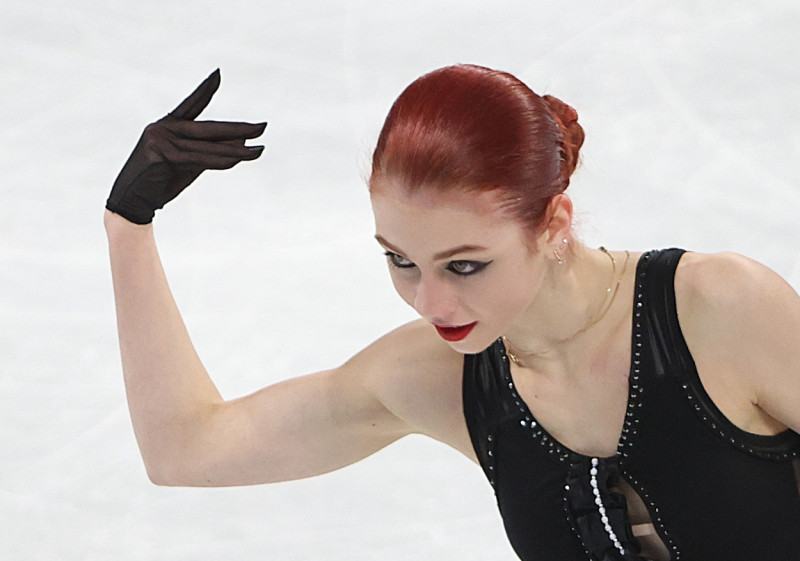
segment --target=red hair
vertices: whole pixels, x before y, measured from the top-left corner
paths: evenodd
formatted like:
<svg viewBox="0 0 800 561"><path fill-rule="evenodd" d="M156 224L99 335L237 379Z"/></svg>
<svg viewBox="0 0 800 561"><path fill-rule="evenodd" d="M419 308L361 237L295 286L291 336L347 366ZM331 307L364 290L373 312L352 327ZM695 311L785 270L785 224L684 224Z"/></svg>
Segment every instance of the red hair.
<svg viewBox="0 0 800 561"><path fill-rule="evenodd" d="M423 188L443 190L453 188L474 191L498 190L504 208L533 232L541 225L548 204L552 197L564 191L578 162L578 153L585 137L573 108L552 96L539 96L518 79L507 73L472 65L455 65L436 70L417 79L404 90L392 106L382 128L373 157L369 188L374 191L383 179L397 179L411 193Z"/></svg>

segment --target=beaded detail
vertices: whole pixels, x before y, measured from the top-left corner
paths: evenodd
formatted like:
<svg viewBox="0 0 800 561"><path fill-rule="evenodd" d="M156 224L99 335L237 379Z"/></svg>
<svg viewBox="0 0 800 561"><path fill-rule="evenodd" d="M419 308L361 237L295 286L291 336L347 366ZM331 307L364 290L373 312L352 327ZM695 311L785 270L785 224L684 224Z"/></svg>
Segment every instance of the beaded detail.
<svg viewBox="0 0 800 561"><path fill-rule="evenodd" d="M487 467L489 484L490 483L494 488L496 484L495 476L494 455L494 435L490 433L487 436L487 453L488 463Z"/></svg>
<svg viewBox="0 0 800 561"><path fill-rule="evenodd" d="M699 403L702 399L697 389L687 384L682 384L681 387L688 405L703 422L708 427L719 436L722 440L735 447L750 454L766 460L779 461L785 461L800 457L800 450L795 444L798 439L790 437L790 431L772 436L764 436L745 433L726 420L714 419L708 412L708 405L704 406ZM765 449L751 442L759 437L766 439L780 439L785 440L785 444L777 449Z"/></svg>
<svg viewBox="0 0 800 561"><path fill-rule="evenodd" d="M620 472L624 478L644 502L649 512L653 525L657 528L664 544L670 551L672 560L677 561L681 559L681 552L671 536L669 529L665 527L658 507L635 476L625 469L625 462L634 446L640 420L636 413L643 405L641 399L644 389L641 378L642 356L645 351L645 339L642 326L643 319L642 315L644 307L644 286L647 274L646 267L640 267L637 273L635 288L632 340L632 361L629 382L629 399L622 433L618 447L618 454L621 458ZM641 256L641 262L646 263L650 258L652 252L647 252Z"/></svg>
<svg viewBox="0 0 800 561"><path fill-rule="evenodd" d="M597 479L598 470L597 467L599 462L598 458L592 458L590 472L590 485L595 498L595 502L598 507L598 512L601 516L601 521L608 536L617 550L624 556L626 552L610 524L610 520L607 515L607 511L604 504Z"/></svg>
<svg viewBox="0 0 800 561"><path fill-rule="evenodd" d="M567 478L567 483L564 487L568 517L573 529L580 539L589 558L594 561L641 561L639 543L633 536L627 513L627 505L624 495L610 489L619 482L618 458L611 458L584 458L571 465Z"/></svg>
<svg viewBox="0 0 800 561"><path fill-rule="evenodd" d="M503 376L515 405L519 411L522 417L519 422L520 427L529 431L530 436L543 447L547 449L548 453L560 462L568 462L575 453L562 445L554 438L542 427L538 423L519 394L512 379L508 362L509 360L506 354L502 339L498 339L498 343L504 349L501 357L504 363Z"/></svg>

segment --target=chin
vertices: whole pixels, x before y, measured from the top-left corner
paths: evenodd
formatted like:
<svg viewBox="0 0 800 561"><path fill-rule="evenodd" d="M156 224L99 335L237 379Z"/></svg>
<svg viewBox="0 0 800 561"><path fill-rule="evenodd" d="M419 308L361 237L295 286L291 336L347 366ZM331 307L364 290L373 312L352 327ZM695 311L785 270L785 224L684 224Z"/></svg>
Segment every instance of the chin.
<svg viewBox="0 0 800 561"><path fill-rule="evenodd" d="M487 340L486 336L481 337L479 334L470 334L473 335L461 341L448 343L452 349L462 354L476 354L482 352L494 343L497 339L497 337Z"/></svg>

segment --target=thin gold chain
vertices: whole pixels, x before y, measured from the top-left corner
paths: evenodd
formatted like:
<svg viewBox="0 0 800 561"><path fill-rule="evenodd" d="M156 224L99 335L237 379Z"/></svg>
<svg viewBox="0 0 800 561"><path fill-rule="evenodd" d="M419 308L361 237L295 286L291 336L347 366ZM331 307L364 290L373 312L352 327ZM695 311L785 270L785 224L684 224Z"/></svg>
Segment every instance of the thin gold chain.
<svg viewBox="0 0 800 561"><path fill-rule="evenodd" d="M525 355L530 356L543 355L550 352L559 346L568 343L591 328L602 320L612 306L619 291L620 285L627 269L630 256L629 251L625 250L626 258L622 270L619 276L616 275L616 261L611 253L605 247L601 246L598 249L610 258L612 266L611 277L611 282L605 292L605 299L609 301L601 310L596 317L592 318L581 328L549 349L542 351L533 352L525 351L516 351L505 336L501 336L506 349L506 354L512 362L522 367L523 365L519 355ZM607 296L611 294L610 298Z"/></svg>

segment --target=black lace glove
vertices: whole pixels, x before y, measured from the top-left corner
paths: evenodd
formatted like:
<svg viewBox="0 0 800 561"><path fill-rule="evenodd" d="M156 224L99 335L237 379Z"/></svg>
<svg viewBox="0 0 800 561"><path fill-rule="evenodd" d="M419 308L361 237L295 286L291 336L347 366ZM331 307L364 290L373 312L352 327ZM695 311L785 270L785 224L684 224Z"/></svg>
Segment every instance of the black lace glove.
<svg viewBox="0 0 800 561"><path fill-rule="evenodd" d="M255 124L236 122L198 121L194 120L208 104L220 85L220 71L216 70L198 86L196 90L166 116L146 127L140 139L116 180L106 204L106 208L137 224L146 224L152 221L156 209L160 209L179 194L206 169L228 169L243 160L255 160L263 151L264 146L245 146L245 140L259 137L264 131L266 123Z"/></svg>

